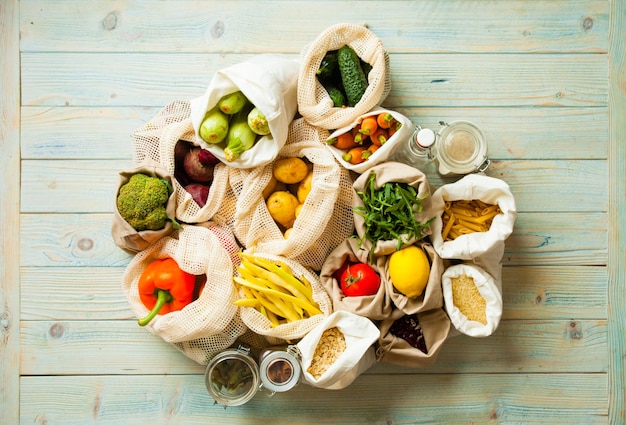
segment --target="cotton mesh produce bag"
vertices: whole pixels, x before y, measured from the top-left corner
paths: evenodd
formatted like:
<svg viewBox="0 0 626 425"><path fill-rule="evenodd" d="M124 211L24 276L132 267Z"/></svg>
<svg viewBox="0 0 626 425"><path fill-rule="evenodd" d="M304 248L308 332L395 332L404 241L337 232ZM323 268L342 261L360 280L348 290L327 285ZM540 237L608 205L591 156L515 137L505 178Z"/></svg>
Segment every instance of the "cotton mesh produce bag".
<svg viewBox="0 0 626 425"><path fill-rule="evenodd" d="M146 230L138 231L134 228L122 217L117 206L117 199L121 187L127 183L134 174L144 174L150 177L156 177L165 180L173 190L169 197L165 206L167 215L171 220L175 218L176 203L179 188L175 184L175 180L169 172L161 164L146 158L134 168L120 172L118 179L117 188L115 192L114 207L114 214L111 226L111 231L112 237L117 246L121 248L134 253L148 248L151 244L168 235L174 231L174 224L172 220L167 221L162 229L156 230Z"/></svg>
<svg viewBox="0 0 626 425"><path fill-rule="evenodd" d="M352 182L347 171L340 166L323 144L328 132L310 125L301 118L292 122L287 142L276 159L294 157L305 158L312 164L313 174L311 189L305 200L301 211L294 223L291 233L285 238L279 226L273 219L267 207L263 193L273 176L273 163L250 170L231 170L230 179L230 186L237 199L236 210L232 219L232 228L239 241L248 249L252 248L264 253L285 256L315 270L320 270L328 254L353 232L352 193Z"/></svg>
<svg viewBox="0 0 626 425"><path fill-rule="evenodd" d="M285 257L258 252L246 251L249 253L255 255L273 262L281 262L289 268L295 277L301 280L304 278L311 286L313 300L318 304L321 314L318 314L298 320L280 324L275 326L271 323L269 319L255 308L245 306L239 307L242 320L249 330L264 337L268 341L268 345L272 345L283 344L285 341L299 339L303 337L316 326L332 313L332 304L329 297L316 274L298 262ZM241 287L239 290L239 298L246 298L245 293Z"/></svg>
<svg viewBox="0 0 626 425"><path fill-rule="evenodd" d="M332 301L334 311L346 311L374 320L382 320L389 316L393 308L387 287L385 268L387 260L384 256L375 257L373 263L369 262L367 250L357 248L358 243L355 238L348 238L334 249L326 259L320 273L320 279ZM341 289L340 283L335 274L347 261L368 264L380 275L381 283L378 291L375 295L357 296L346 296Z"/></svg>
<svg viewBox="0 0 626 425"><path fill-rule="evenodd" d="M230 338L234 342L234 335L229 336L223 333L231 324L238 309L233 303L237 296L232 280L234 267L229 253L222 245L218 236L209 227L190 225L183 225L182 230L174 232L171 236L162 238L147 249L137 254L129 263L122 278L122 288L131 308L138 318L146 316L149 311L140 300L138 289L138 282L145 268L154 260L169 257L174 259L182 270L196 276L206 275L206 282L204 288L198 298L180 310L157 316L145 326L150 332L159 336L165 341L171 343L181 343L217 335ZM239 327L242 333L246 328Z"/></svg>
<svg viewBox="0 0 626 425"><path fill-rule="evenodd" d="M131 135L133 143L133 159L134 163L140 163L147 159L158 162L173 176L178 176L181 171L182 164L176 153L179 141L189 143L193 146L199 146L191 121L191 107L189 101L174 101L160 111L145 125L135 130ZM191 194L186 191L183 186L185 182L175 177L173 183L177 190L176 203L176 218L186 223L201 223L213 219L218 219L220 210L227 196L228 167L221 162L215 165L213 176L206 204L202 208L195 202Z"/></svg>
<svg viewBox="0 0 626 425"><path fill-rule="evenodd" d="M389 69L389 58L380 39L364 25L348 23L341 23L332 26L323 31L315 40L303 49L300 55L301 59L297 90L297 97L299 112L310 124L331 130L344 127L383 102L391 90L391 81ZM334 107L333 103L326 90L318 80L316 74L322 60L327 52L339 49L345 45L350 46L362 60L370 64L372 68L368 74L368 86L360 101L353 107Z"/></svg>

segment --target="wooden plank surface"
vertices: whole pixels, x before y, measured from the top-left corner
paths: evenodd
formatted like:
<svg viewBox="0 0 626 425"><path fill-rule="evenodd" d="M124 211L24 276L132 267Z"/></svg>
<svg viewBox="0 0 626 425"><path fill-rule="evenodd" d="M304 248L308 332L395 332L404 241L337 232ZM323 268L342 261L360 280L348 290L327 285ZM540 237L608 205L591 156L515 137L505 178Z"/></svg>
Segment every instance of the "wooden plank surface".
<svg viewBox="0 0 626 425"><path fill-rule="evenodd" d="M288 424L626 424L624 346L626 297L624 293L625 126L626 104L624 53L626 2L619 0L406 1L356 1L150 1L11 0L0 4L3 97L0 101L2 146L1 173L10 184L2 186L0 287L0 424L142 424L147 423ZM325 28L339 22L365 23L383 42L390 55L392 90L384 105L408 116L416 124L435 127L440 120L468 119L480 125L489 140L490 174L510 184L519 213L503 259L503 319L495 335L481 340L458 335L448 340L434 366L416 370L378 363L343 391L324 391L303 385L268 399L263 393L241 408L214 407L203 382L203 367L139 326L121 291L121 277L132 256L115 246L110 234L116 174L131 164L131 131L141 126L169 102L201 96L215 71L262 52L284 53L294 58ZM455 179L429 174L429 181L436 187Z"/></svg>
<svg viewBox="0 0 626 425"><path fill-rule="evenodd" d="M20 102L19 27L18 23L19 9L17 1L0 2L0 71L2 85L2 94L0 98L0 142L1 146L0 165L0 175L3 183L0 192L0 354L0 424L18 424L19 414L20 379L19 372L20 355L19 336L20 317L19 304L20 287L19 248L20 229L19 210L20 195L19 190L20 162Z"/></svg>

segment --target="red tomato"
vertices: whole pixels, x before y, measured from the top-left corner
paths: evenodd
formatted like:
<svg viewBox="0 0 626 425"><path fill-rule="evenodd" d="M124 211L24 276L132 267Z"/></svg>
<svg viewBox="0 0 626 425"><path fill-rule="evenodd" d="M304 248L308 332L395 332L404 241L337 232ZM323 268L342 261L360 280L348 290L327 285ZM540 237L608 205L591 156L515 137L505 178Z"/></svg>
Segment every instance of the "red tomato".
<svg viewBox="0 0 626 425"><path fill-rule="evenodd" d="M343 272L340 282L341 288L345 296L362 296L373 295L377 293L381 283L380 275L370 266L368 264L360 263L356 263L354 264L349 264Z"/></svg>

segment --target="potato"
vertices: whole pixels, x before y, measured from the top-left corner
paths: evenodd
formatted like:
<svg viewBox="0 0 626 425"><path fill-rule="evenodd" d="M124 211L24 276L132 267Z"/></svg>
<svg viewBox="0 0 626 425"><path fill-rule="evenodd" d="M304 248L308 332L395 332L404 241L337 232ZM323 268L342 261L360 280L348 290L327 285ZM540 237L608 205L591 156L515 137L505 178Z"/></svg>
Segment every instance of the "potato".
<svg viewBox="0 0 626 425"><path fill-rule="evenodd" d="M280 158L276 160L273 167L273 172L274 176L277 180L286 184L293 184L298 183L304 179L307 175L309 170L307 164L303 159L296 157Z"/></svg>
<svg viewBox="0 0 626 425"><path fill-rule="evenodd" d="M303 203L310 192L312 188L313 170L310 170L306 176L299 184L297 190L297 197L300 203Z"/></svg>
<svg viewBox="0 0 626 425"><path fill-rule="evenodd" d="M295 211L299 203L296 197L287 191L278 191L271 194L267 199L266 203L270 216L279 224L286 228L292 227L296 218Z"/></svg>

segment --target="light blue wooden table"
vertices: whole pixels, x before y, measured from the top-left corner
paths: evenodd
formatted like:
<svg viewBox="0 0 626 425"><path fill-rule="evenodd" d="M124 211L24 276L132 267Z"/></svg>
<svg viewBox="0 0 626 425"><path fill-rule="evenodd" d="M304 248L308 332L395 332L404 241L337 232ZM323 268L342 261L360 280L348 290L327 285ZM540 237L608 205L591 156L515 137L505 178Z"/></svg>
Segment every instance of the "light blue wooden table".
<svg viewBox="0 0 626 425"><path fill-rule="evenodd" d="M0 424L329 424L625 424L626 302L625 241L626 67L624 62L626 11L625 0L499 1L167 1L1 0L0 5L0 144L1 204L0 217ZM513 235L507 241L503 271L504 318L496 334L483 340L457 337L448 341L434 367L412 370L378 364L343 391L326 391L304 386L272 398L260 396L241 408L215 407L203 384L203 368L137 325L120 288L120 278L130 259L111 239L112 195L119 171L131 164L130 134L171 101L201 96L215 70L261 52L289 53L295 56L325 28L339 22L367 23L390 53L393 90L384 104L427 126L440 120L469 119L485 130L493 163L486 173L509 182L520 210ZM437 176L428 176L435 187L443 181Z"/></svg>

